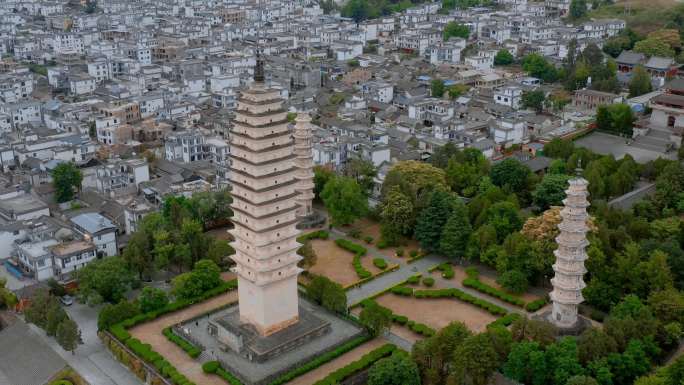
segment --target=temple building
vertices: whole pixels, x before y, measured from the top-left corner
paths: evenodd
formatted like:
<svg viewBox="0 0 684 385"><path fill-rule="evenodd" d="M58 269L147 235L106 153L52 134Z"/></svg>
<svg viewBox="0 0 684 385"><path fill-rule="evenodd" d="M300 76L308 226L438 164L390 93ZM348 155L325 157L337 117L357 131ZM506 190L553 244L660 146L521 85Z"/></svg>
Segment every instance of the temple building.
<svg viewBox="0 0 684 385"><path fill-rule="evenodd" d="M668 83L664 87L665 92L652 98L649 103L652 113L635 122L634 126L635 146L654 151L665 152L672 148L679 148L682 142L684 130L684 79L674 79Z"/></svg>
<svg viewBox="0 0 684 385"><path fill-rule="evenodd" d="M234 270L238 277L239 310L240 322L253 326L260 336L268 336L298 322L299 318L297 283L297 277L301 270L296 264L301 258L296 252L300 245L296 240L299 233L297 226L297 189L300 185L295 164L295 144L288 126L287 114L278 90L267 87L264 82L263 61L258 54L253 84L239 98L230 141L231 171L233 222L235 227L231 232L235 240L232 244L236 251L233 259L236 263Z"/></svg>
<svg viewBox="0 0 684 385"><path fill-rule="evenodd" d="M563 201L564 207L561 211L562 222L558 225L560 233L556 238L558 247L555 251L556 261L553 267L555 275L551 281L554 290L549 294L552 301L552 309L549 319L561 332L566 331L573 333L582 328L584 324L578 315L578 305L584 301L582 291L586 285L583 280L583 275L587 272L583 262L587 259L586 248L589 244L586 235L589 229L587 208L589 204L587 198L589 194L587 189L588 181L579 175L569 181L569 186L566 192L566 197Z"/></svg>
<svg viewBox="0 0 684 385"><path fill-rule="evenodd" d="M312 202L314 198L314 182L312 146L312 139L313 135L311 125L311 119L308 114L299 113L295 121L294 131L295 149L296 159L295 157L296 177L298 181L296 189L298 193L297 202L298 207L297 212L297 216L301 218L311 216L313 212Z"/></svg>

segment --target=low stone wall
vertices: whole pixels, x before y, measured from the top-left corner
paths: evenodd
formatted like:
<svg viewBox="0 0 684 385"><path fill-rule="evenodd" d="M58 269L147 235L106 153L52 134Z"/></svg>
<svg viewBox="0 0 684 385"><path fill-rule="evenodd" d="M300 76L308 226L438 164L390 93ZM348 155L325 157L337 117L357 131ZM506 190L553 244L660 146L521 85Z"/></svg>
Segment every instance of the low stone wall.
<svg viewBox="0 0 684 385"><path fill-rule="evenodd" d="M151 385L174 385L162 376L151 366L146 363L123 344L106 331L99 331L98 335L104 344L116 359L129 369L137 377L146 384Z"/></svg>

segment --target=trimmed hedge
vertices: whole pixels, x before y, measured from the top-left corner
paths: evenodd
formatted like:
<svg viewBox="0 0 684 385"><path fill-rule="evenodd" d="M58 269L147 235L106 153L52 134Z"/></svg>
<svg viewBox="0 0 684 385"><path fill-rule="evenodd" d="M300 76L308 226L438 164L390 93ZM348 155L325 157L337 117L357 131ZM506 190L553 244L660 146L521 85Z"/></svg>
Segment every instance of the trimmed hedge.
<svg viewBox="0 0 684 385"><path fill-rule="evenodd" d="M357 275L360 279L367 279L372 277L372 273L364 268L361 263L361 257L367 253L367 249L360 245L342 238L340 238L335 240L336 245L350 252L354 253L354 257L352 263Z"/></svg>
<svg viewBox="0 0 684 385"><path fill-rule="evenodd" d="M329 232L325 230L319 230L317 231L312 232L299 236L297 239L298 242L304 244L306 241L314 239L320 239L325 240L329 238Z"/></svg>
<svg viewBox="0 0 684 385"><path fill-rule="evenodd" d="M370 340L370 337L364 335L353 339L333 350L318 356L312 360L284 374L269 384L270 385L281 385L286 383L333 360L334 359L352 350Z"/></svg>
<svg viewBox="0 0 684 385"><path fill-rule="evenodd" d="M48 385L72 385L74 384L70 381L66 380L58 380L53 382L52 382Z"/></svg>
<svg viewBox="0 0 684 385"><path fill-rule="evenodd" d="M472 266L469 267L465 269L466 274L469 278L478 279L479 279L479 272L476 267Z"/></svg>
<svg viewBox="0 0 684 385"><path fill-rule="evenodd" d="M462 284L466 287L474 289L480 292L500 299L511 304L522 307L525 307L526 304L524 300L509 294L503 291L482 282L475 278L470 277L463 280Z"/></svg>
<svg viewBox="0 0 684 385"><path fill-rule="evenodd" d="M427 254L427 253L420 251L420 252L416 250L412 250L410 253L410 257L407 262L409 264L410 264L425 257Z"/></svg>
<svg viewBox="0 0 684 385"><path fill-rule="evenodd" d="M492 322L487 325L487 328L503 327L507 327L509 326L514 322L522 317L520 314L516 313L510 313Z"/></svg>
<svg viewBox="0 0 684 385"><path fill-rule="evenodd" d="M406 325L409 329L418 334L428 337L435 335L436 331L428 326L424 324L415 322L409 320Z"/></svg>
<svg viewBox="0 0 684 385"><path fill-rule="evenodd" d="M214 374L222 378L227 381L231 385L243 385L241 381L223 368L218 361L208 361L202 365L203 373Z"/></svg>
<svg viewBox="0 0 684 385"><path fill-rule="evenodd" d="M414 296L417 298L440 298L453 297L465 302L472 304L485 310L494 315L501 316L508 314L506 310L496 305L484 300L482 300L455 288L451 288L447 289L419 290L414 291Z"/></svg>
<svg viewBox="0 0 684 385"><path fill-rule="evenodd" d="M400 295L403 296L413 296L413 288L404 286L394 286L396 287L392 287L390 291L394 294Z"/></svg>
<svg viewBox="0 0 684 385"><path fill-rule="evenodd" d="M433 286L435 282L434 278L430 277L424 277L422 281L423 285L428 286L426 287L431 287Z"/></svg>
<svg viewBox="0 0 684 385"><path fill-rule="evenodd" d="M366 248L358 244L342 238L340 238L335 240L336 245L348 251L361 256L365 255L367 252Z"/></svg>
<svg viewBox="0 0 684 385"><path fill-rule="evenodd" d="M175 334L171 328L167 327L167 328L163 329L162 333L167 339L175 344L185 351L189 356L193 358L197 358L201 353L201 349L200 349L191 343L187 341L181 337Z"/></svg>
<svg viewBox="0 0 684 385"><path fill-rule="evenodd" d="M393 353L398 348L392 344L386 344L366 354L359 359L331 373L324 378L314 383L314 385L335 385L340 383L347 378L368 368L381 359L387 357Z"/></svg>
<svg viewBox="0 0 684 385"><path fill-rule="evenodd" d="M383 270L387 268L388 266L387 262L382 258L374 258L373 261L373 265L378 268Z"/></svg>
<svg viewBox="0 0 684 385"><path fill-rule="evenodd" d="M530 302L525 305L525 310L529 312L534 312L540 309L544 306L549 302L547 298L541 298Z"/></svg>
<svg viewBox="0 0 684 385"><path fill-rule="evenodd" d="M170 380L174 385L195 385L182 374L160 354L152 349L151 345L147 344L143 344L140 340L131 336L126 330L139 324L156 319L161 316L184 308L196 303L216 296L237 288L237 280L223 281L220 285L205 292L201 295L192 299L185 299L172 302L160 309L150 312L137 315L118 324L114 325L109 328L111 335L122 343L132 351L138 357L149 364L155 367L159 374Z"/></svg>

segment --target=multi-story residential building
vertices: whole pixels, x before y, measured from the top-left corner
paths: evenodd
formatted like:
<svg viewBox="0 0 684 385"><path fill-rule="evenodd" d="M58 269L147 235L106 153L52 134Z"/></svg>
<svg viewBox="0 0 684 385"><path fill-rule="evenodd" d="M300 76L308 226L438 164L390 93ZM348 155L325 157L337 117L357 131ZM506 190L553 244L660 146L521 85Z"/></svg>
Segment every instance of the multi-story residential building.
<svg viewBox="0 0 684 385"><path fill-rule="evenodd" d="M149 169L147 162L143 159L132 159L128 160L116 160L108 164L97 167L93 180L87 182L84 180L85 187L93 187L101 193L107 195L111 195L121 191L128 191L132 189L136 193L139 184L150 180Z"/></svg>
<svg viewBox="0 0 684 385"><path fill-rule="evenodd" d="M503 87L495 90L493 98L495 103L507 106L512 108L516 110L520 108L523 93L522 88L515 86L510 86L506 87Z"/></svg>
<svg viewBox="0 0 684 385"><path fill-rule="evenodd" d="M579 110L590 111L594 112L600 105L610 105L616 103L620 103L623 101L623 97L619 95L611 93L587 89L576 90L572 102L574 107Z"/></svg>
<svg viewBox="0 0 684 385"><path fill-rule="evenodd" d="M461 62L461 53L465 48L467 44L466 40L462 38L452 38L445 42L439 42L436 44L430 46L427 50L425 56L431 64L436 65L445 63L450 64L457 64Z"/></svg>
<svg viewBox="0 0 684 385"><path fill-rule="evenodd" d="M70 220L73 225L75 230L83 236L85 240L90 240L95 246L96 252L98 257L107 256L112 256L118 254L117 241L117 228L109 219L98 213L85 213L72 217Z"/></svg>
<svg viewBox="0 0 684 385"><path fill-rule="evenodd" d="M30 98L34 88L34 80L32 74L28 73L24 73L22 74L8 74L0 75L0 100L4 103L15 103Z"/></svg>

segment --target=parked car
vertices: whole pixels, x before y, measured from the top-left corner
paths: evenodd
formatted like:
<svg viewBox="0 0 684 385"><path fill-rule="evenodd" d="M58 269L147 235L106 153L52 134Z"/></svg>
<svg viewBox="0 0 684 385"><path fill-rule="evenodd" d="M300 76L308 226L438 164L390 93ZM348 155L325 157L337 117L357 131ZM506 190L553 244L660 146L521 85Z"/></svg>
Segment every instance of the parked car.
<svg viewBox="0 0 684 385"><path fill-rule="evenodd" d="M73 303L73 297L69 295L65 295L61 297L60 296L60 301L63 305L67 306L71 306Z"/></svg>

